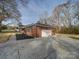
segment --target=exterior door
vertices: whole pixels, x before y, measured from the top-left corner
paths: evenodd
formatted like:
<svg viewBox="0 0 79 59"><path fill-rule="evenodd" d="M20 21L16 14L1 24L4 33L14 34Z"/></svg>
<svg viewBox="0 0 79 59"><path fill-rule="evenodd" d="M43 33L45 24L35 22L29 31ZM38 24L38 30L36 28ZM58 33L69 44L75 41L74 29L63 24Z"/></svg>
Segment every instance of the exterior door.
<svg viewBox="0 0 79 59"><path fill-rule="evenodd" d="M52 31L50 30L42 30L42 37L47 37L52 35Z"/></svg>

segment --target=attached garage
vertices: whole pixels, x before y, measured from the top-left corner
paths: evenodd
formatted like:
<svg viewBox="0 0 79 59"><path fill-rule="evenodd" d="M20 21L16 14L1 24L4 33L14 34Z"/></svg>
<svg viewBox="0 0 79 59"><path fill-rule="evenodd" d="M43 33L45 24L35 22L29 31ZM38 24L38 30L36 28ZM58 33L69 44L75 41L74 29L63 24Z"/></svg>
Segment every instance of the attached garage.
<svg viewBox="0 0 79 59"><path fill-rule="evenodd" d="M35 37L45 37L52 36L53 33L52 28L53 30L52 26L45 24L38 23L34 24L31 25L27 26L26 27L26 35L32 36Z"/></svg>

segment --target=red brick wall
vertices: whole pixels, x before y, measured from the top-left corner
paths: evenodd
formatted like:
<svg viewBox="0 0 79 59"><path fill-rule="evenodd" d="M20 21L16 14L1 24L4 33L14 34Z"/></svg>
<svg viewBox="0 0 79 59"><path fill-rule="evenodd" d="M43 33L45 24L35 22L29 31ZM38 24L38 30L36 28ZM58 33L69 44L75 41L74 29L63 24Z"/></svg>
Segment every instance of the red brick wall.
<svg viewBox="0 0 79 59"><path fill-rule="evenodd" d="M26 35L31 36L32 36L32 31L31 33L32 29L30 28L26 28Z"/></svg>
<svg viewBox="0 0 79 59"><path fill-rule="evenodd" d="M35 37L36 35L36 27L34 25L32 28L32 36Z"/></svg>
<svg viewBox="0 0 79 59"><path fill-rule="evenodd" d="M33 26L35 27L32 27L32 36L35 37L40 37L41 35L41 28L37 27Z"/></svg>
<svg viewBox="0 0 79 59"><path fill-rule="evenodd" d="M39 27L37 27L37 37L41 37L41 28Z"/></svg>
<svg viewBox="0 0 79 59"><path fill-rule="evenodd" d="M29 32L26 27L26 34L30 36L33 36L33 37L41 37L42 34L42 28L34 26L33 27L29 28ZM53 35L53 31L52 31L52 35ZM44 29L46 29L45 27ZM51 29L52 30L52 29Z"/></svg>

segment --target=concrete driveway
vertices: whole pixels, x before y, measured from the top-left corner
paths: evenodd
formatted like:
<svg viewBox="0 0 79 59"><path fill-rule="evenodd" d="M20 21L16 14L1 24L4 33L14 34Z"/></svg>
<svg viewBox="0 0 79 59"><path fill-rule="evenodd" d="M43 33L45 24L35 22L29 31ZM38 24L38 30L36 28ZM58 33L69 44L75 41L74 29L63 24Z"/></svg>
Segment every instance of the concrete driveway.
<svg viewBox="0 0 79 59"><path fill-rule="evenodd" d="M45 38L33 39L21 40L17 41L13 39L14 40L10 41L4 45L0 47L0 59L79 59L79 41L73 40L74 39L64 38L57 38L47 37L49 38Z"/></svg>

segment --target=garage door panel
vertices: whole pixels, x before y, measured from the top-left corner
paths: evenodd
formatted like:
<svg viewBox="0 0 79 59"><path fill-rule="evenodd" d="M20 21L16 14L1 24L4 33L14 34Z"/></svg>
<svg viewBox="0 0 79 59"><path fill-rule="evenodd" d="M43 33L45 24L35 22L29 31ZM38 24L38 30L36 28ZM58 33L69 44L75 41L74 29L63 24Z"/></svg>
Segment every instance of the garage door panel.
<svg viewBox="0 0 79 59"><path fill-rule="evenodd" d="M42 30L42 37L47 37L52 35L52 31L50 30Z"/></svg>

